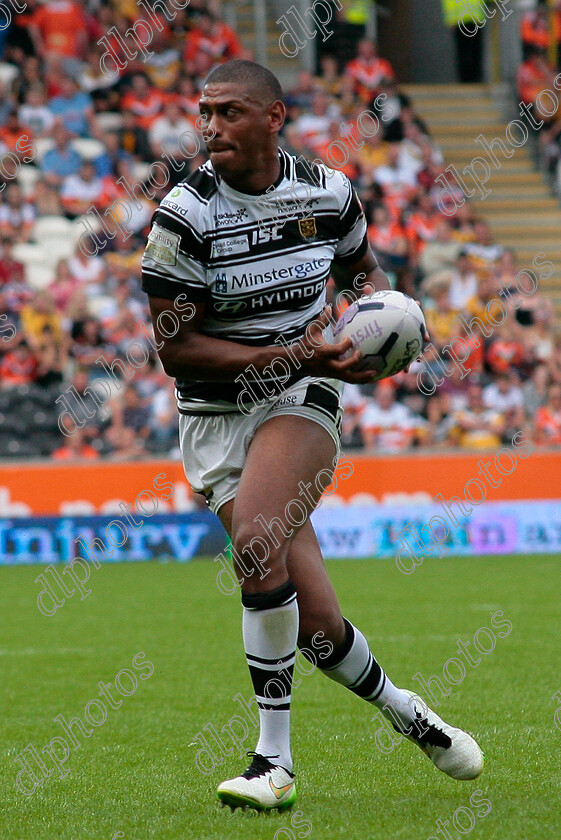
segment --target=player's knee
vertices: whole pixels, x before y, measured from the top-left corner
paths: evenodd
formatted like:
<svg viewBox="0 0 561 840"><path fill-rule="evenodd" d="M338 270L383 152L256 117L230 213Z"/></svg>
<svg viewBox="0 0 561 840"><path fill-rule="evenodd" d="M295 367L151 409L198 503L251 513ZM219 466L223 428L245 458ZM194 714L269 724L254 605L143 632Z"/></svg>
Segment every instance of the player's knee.
<svg viewBox="0 0 561 840"><path fill-rule="evenodd" d="M281 555L281 546L276 546L270 539L266 539L262 534L257 533L255 523L249 522L236 529L232 539L234 559L243 576L262 579L269 574L271 569L278 565Z"/></svg>

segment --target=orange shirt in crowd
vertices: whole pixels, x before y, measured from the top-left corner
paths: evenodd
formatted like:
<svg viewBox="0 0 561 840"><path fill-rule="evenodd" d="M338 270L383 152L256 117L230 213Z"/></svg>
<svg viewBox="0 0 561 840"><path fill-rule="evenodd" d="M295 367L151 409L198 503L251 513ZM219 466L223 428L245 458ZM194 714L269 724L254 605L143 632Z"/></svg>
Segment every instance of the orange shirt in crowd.
<svg viewBox="0 0 561 840"><path fill-rule="evenodd" d="M11 351L5 354L0 365L0 380L4 386L15 386L28 384L34 381L37 376L38 363L36 358L31 352L22 359L17 351Z"/></svg>
<svg viewBox="0 0 561 840"><path fill-rule="evenodd" d="M549 23L533 11L524 14L521 27L521 37L524 44L531 45L541 49L547 49L550 42ZM561 12L556 11L553 15L553 32L555 43L561 43Z"/></svg>
<svg viewBox="0 0 561 840"><path fill-rule="evenodd" d="M80 4L71 0L50 0L50 2L39 7L32 18L32 25L39 30L46 52L74 58L80 57L81 47L87 26L87 21Z"/></svg>
<svg viewBox="0 0 561 840"><path fill-rule="evenodd" d="M186 44L183 56L184 60L189 63L196 61L197 57L200 53L210 57L215 61L224 61L235 58L242 52L241 44L235 32L223 22L217 22L213 29L213 33L208 35L197 29L193 29L186 37Z"/></svg>
<svg viewBox="0 0 561 840"><path fill-rule="evenodd" d="M333 140L320 144L316 147L316 151L319 156L329 167L340 171L346 175L350 180L354 180L358 174L358 169L354 162L356 153L351 144L343 137L334 138L337 142L337 146L332 146L328 154L328 150Z"/></svg>
<svg viewBox="0 0 561 840"><path fill-rule="evenodd" d="M369 60L358 57L348 63L344 71L353 77L358 95L365 101L369 101L379 86L383 78L395 80L395 74L392 65L386 60L379 57Z"/></svg>
<svg viewBox="0 0 561 840"><path fill-rule="evenodd" d="M544 443L553 444L561 444L561 412L556 412L551 407L543 406L538 409L536 413L536 430Z"/></svg>
<svg viewBox="0 0 561 840"><path fill-rule="evenodd" d="M121 106L122 110L129 110L136 116L138 125L139 125L147 130L160 114L167 98L160 91L155 89L150 91L149 95L145 99L138 98L134 92L128 92L123 98Z"/></svg>
<svg viewBox="0 0 561 840"><path fill-rule="evenodd" d="M63 446L52 453L51 457L55 460L65 460L86 459L90 460L99 458L99 452L91 446L87 444L83 444L79 449L74 449L69 446Z"/></svg>
<svg viewBox="0 0 561 840"><path fill-rule="evenodd" d="M368 228L368 238L374 250L378 250L385 253L393 253L396 244L402 244L406 238L404 230L401 225L394 221L392 221L385 225L370 225Z"/></svg>
<svg viewBox="0 0 561 840"><path fill-rule="evenodd" d="M545 63L539 65L530 59L522 63L518 68L516 75L517 92L524 104L533 104L540 92L550 87L552 76Z"/></svg>
<svg viewBox="0 0 561 840"><path fill-rule="evenodd" d="M436 214L429 216L421 210L410 215L406 222L405 229L406 235L414 251L417 255L422 253L428 242L434 240L436 228L441 218Z"/></svg>
<svg viewBox="0 0 561 840"><path fill-rule="evenodd" d="M514 367L519 367L522 363L524 359L524 346L518 341L499 338L493 341L487 352L487 362L489 366L495 374L502 373L508 373Z"/></svg>

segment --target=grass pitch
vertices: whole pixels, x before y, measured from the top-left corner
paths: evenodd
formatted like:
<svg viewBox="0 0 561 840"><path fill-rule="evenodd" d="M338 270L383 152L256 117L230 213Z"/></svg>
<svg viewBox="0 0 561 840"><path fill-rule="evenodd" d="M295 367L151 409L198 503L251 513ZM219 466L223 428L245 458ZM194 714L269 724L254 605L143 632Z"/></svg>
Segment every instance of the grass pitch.
<svg viewBox="0 0 561 840"><path fill-rule="evenodd" d="M447 836L439 826L447 823L452 840L468 830L474 840L555 840L561 836L561 734L553 718L561 702L550 699L561 687L559 557L535 557L426 560L409 578L402 575L391 561L331 561L328 566L345 614L367 634L375 654L398 685L418 689L413 674L442 676L445 661L457 655L457 640L470 641L498 609L512 624L512 630L438 705L444 718L474 733L488 757L484 775L475 782L458 782L443 776L411 743L400 744L391 755L382 755L375 745L374 709L318 673L305 677L293 696L293 743L299 791L296 813L260 815L220 809L214 799L218 782L245 769L247 759L230 756L208 776L198 772L192 740L210 722L218 732L241 707L232 699L239 691L248 700L252 693L241 644L239 597L221 595L215 584L215 569L211 563L106 565L91 574L92 594L80 602L75 594L51 617L43 616L36 607L38 567L0 568L0 668L3 696L0 724L0 839L5 840L257 840L284 840L308 836L313 840L425 840ZM110 689L121 708L108 710L107 720L86 739L75 729L81 747L71 749L64 780L55 772L30 796L23 795L14 784L20 767L13 759L31 742L38 752L55 736L65 735L54 717L84 717L85 704L98 697L98 682L111 683L141 650L155 669L127 698ZM492 804L489 814L469 803L475 789ZM244 746L254 748L256 730L252 728Z"/></svg>

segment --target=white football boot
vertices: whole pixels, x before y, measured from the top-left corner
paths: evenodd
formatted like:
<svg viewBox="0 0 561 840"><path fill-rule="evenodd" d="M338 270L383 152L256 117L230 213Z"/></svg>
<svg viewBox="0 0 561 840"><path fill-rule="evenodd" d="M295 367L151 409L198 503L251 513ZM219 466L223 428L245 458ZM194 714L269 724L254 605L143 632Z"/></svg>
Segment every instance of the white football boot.
<svg viewBox="0 0 561 840"><path fill-rule="evenodd" d="M416 719L408 729L399 729L394 723L394 728L419 747L438 769L455 779L462 780L472 780L477 778L483 770L484 756L479 746L473 737L463 730L451 726L445 722L415 693L402 689L410 698L410 708L415 711Z"/></svg>
<svg viewBox="0 0 561 840"><path fill-rule="evenodd" d="M233 809L240 807L245 810L252 808L258 811L266 811L276 809L282 811L292 807L296 800L296 787L293 774L279 765L274 765L269 759L274 756L266 757L254 752L249 752L253 759L247 770L238 777L222 782L219 786L217 792L218 798L223 805L228 805Z"/></svg>

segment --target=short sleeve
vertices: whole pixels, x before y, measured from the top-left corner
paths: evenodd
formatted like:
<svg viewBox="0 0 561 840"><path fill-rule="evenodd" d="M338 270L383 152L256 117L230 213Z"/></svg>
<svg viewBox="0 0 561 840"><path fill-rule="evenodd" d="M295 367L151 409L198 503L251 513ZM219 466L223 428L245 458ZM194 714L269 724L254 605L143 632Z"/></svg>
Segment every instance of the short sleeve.
<svg viewBox="0 0 561 840"><path fill-rule="evenodd" d="M368 250L367 225L361 202L347 177L341 174L341 186L343 193L344 203L341 211L340 238L335 251L334 262L338 264L351 264L361 259Z"/></svg>
<svg viewBox="0 0 561 840"><path fill-rule="evenodd" d="M207 299L209 291L206 281L205 258L205 248L203 240L199 233L186 221L177 219L161 207L154 214L146 248L142 260L142 290L156 297L174 299L180 294L186 294L190 301L203 301Z"/></svg>

